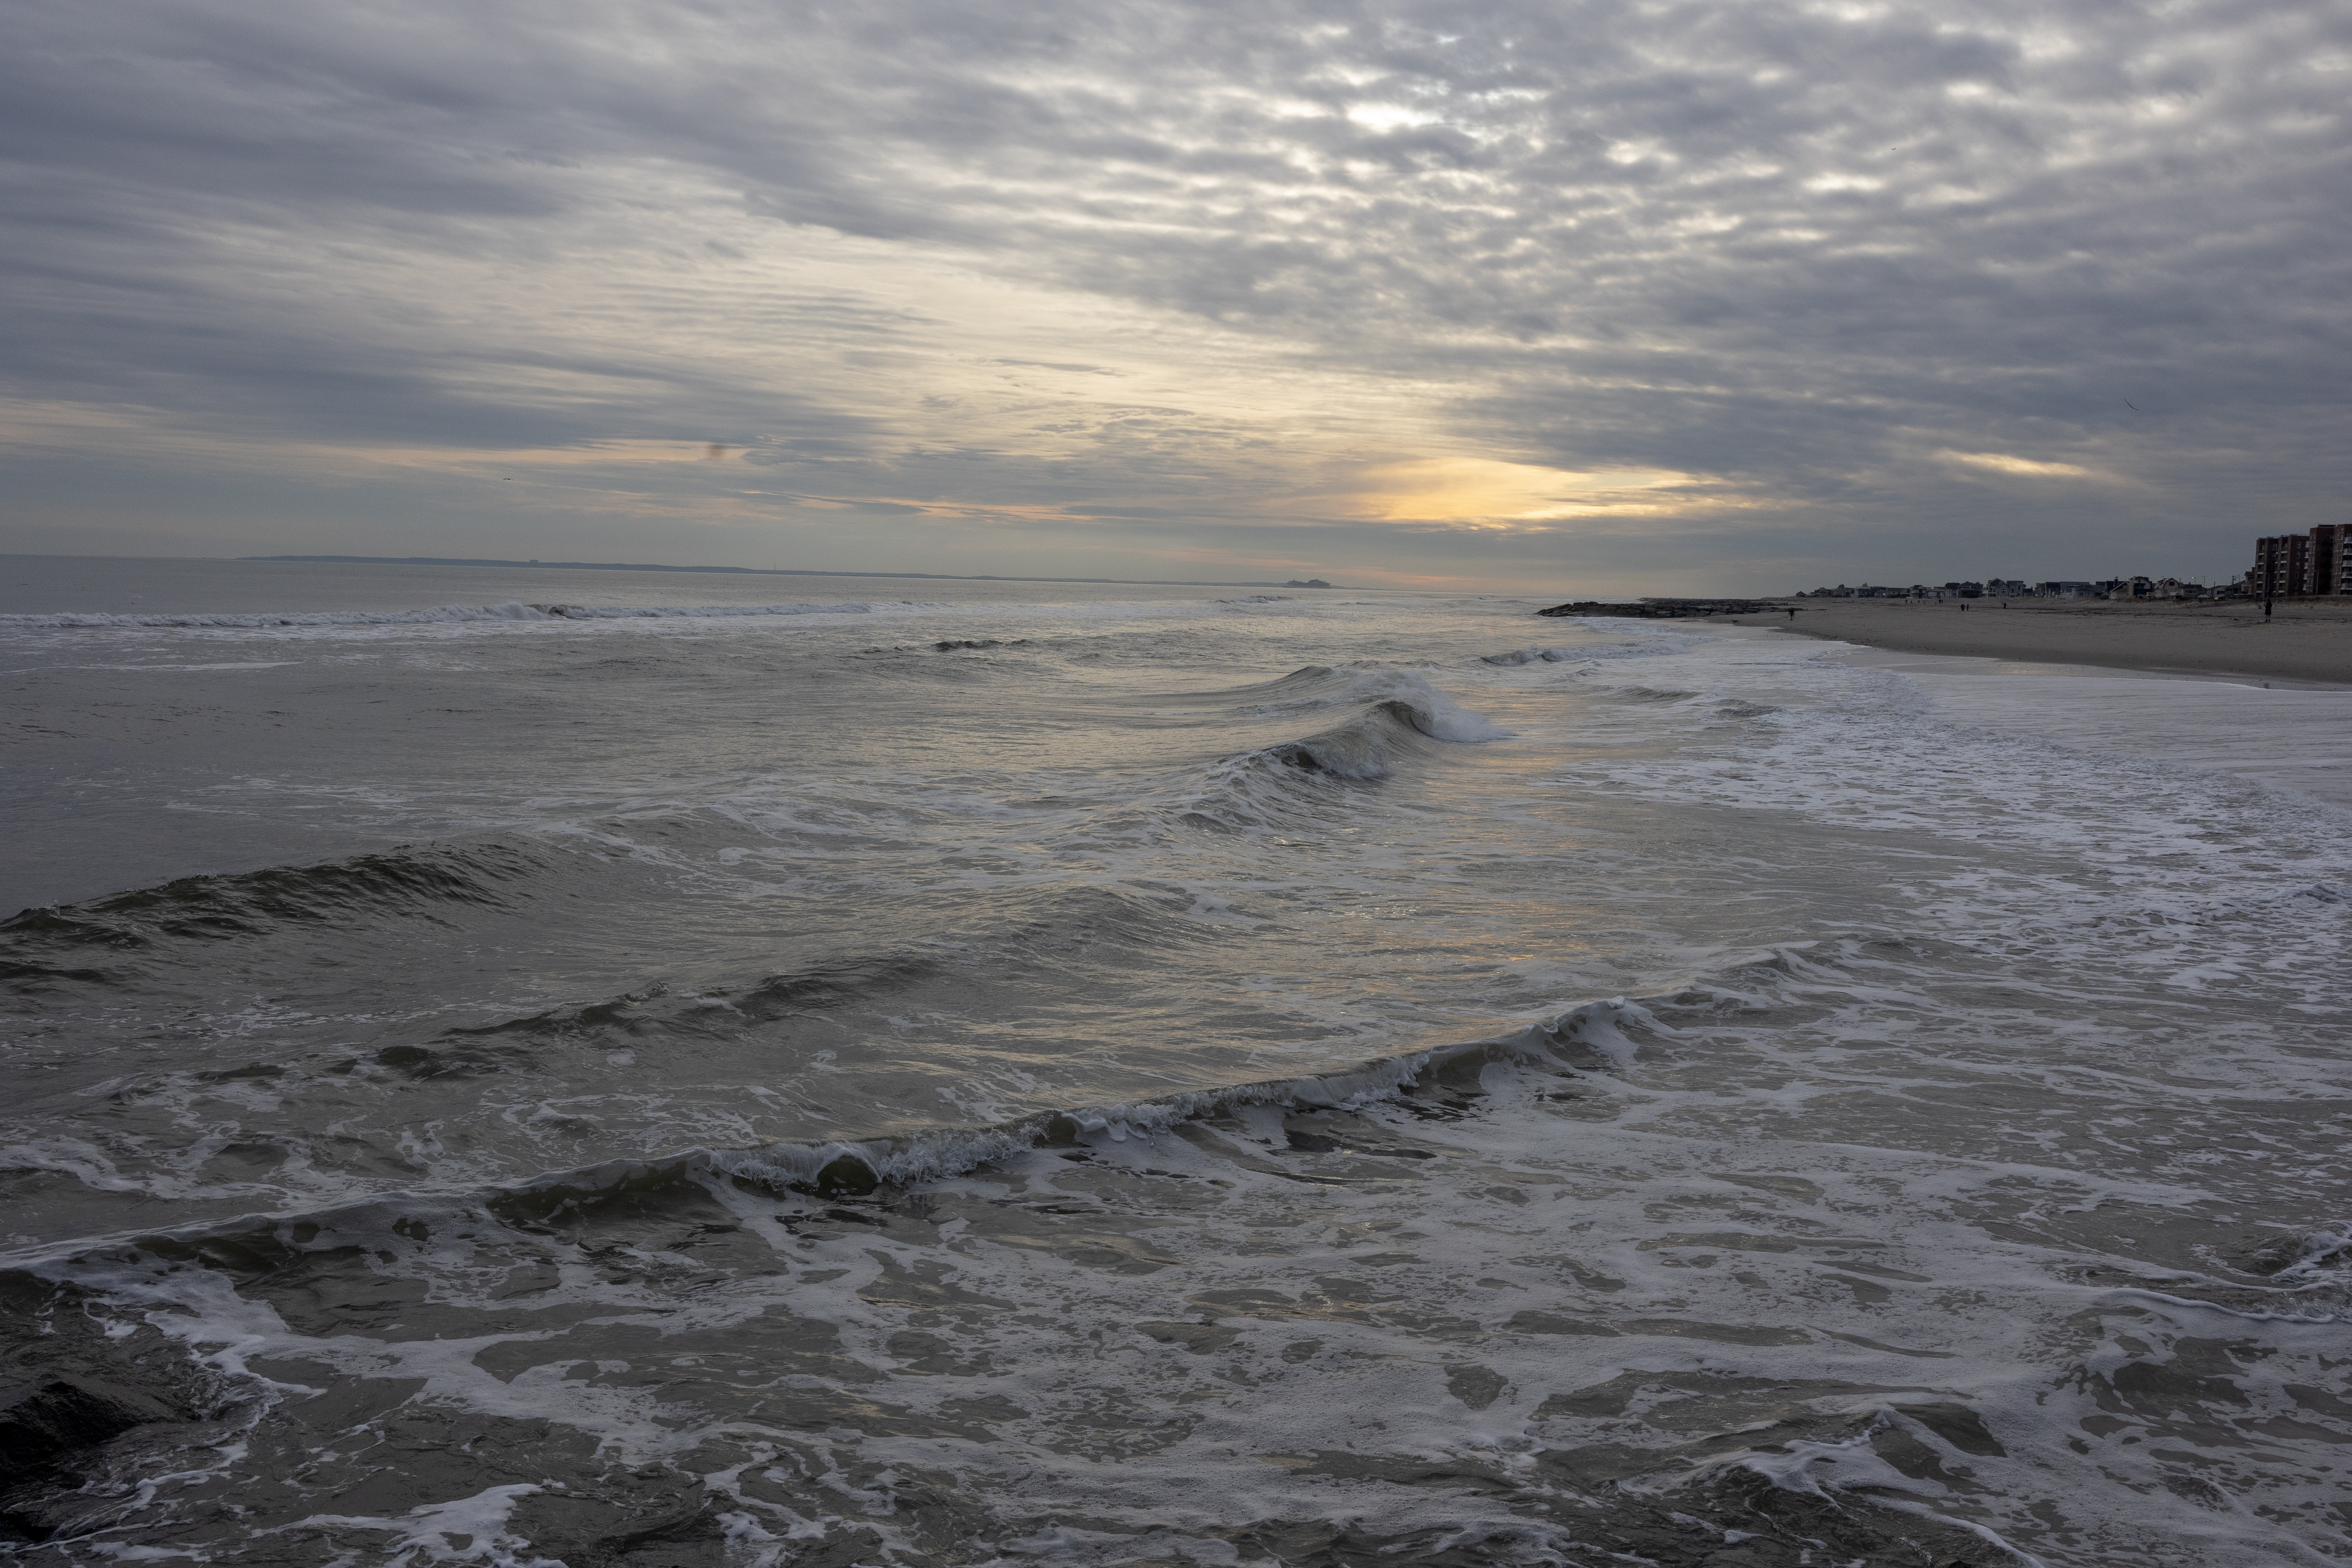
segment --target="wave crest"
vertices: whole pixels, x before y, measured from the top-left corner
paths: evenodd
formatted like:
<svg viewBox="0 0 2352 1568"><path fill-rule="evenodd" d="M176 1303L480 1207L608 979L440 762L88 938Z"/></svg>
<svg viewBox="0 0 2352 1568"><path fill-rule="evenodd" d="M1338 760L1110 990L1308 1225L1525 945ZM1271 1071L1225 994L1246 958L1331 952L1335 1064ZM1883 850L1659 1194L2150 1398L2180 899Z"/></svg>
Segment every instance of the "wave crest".
<svg viewBox="0 0 2352 1568"><path fill-rule="evenodd" d="M493 841L473 845L398 849L307 866L274 867L244 873L193 876L82 902L27 909L0 922L0 974L12 979L50 978L104 979L104 975L74 965L76 953L138 952L172 941L219 942L266 936L288 924L356 925L390 914L433 920L446 906L499 907L506 903L510 887L548 870L551 858L513 843Z"/></svg>

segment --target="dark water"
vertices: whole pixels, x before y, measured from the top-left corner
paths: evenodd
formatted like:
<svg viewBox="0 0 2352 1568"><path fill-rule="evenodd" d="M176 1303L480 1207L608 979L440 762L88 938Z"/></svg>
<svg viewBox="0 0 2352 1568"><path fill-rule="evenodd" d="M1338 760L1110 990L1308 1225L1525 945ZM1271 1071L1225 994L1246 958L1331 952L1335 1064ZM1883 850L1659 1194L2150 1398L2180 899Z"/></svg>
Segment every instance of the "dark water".
<svg viewBox="0 0 2352 1568"><path fill-rule="evenodd" d="M2350 1554L2342 1476L2352 1435L2344 811L2214 758L2216 688L2109 681L2097 707L2145 717L2071 735L2028 675L1873 661L1756 629L1545 621L1507 599L230 565L114 568L17 560L1 635L11 708L8 1012L5 1510L25 1562L419 1564L2323 1563Z"/></svg>

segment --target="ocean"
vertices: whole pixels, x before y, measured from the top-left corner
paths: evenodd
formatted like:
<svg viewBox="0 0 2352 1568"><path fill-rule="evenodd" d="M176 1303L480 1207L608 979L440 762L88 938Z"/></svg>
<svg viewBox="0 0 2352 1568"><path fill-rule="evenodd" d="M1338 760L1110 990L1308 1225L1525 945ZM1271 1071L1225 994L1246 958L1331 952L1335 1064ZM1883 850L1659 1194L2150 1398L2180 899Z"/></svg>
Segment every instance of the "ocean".
<svg viewBox="0 0 2352 1568"><path fill-rule="evenodd" d="M1545 599L1465 595L13 557L0 563L9 729L5 1152L0 1554L30 1564L949 1565L2306 1564L2352 1558L2352 1091L2347 770L2352 693L1894 657L1751 626L1538 617Z"/></svg>

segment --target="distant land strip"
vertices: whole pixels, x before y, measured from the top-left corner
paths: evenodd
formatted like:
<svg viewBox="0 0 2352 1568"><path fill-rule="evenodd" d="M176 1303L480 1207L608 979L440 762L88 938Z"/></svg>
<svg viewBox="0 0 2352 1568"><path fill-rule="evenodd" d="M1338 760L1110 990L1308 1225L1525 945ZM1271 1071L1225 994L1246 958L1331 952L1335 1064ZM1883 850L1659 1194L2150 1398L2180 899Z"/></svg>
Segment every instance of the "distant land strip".
<svg viewBox="0 0 2352 1568"><path fill-rule="evenodd" d="M1701 618L1717 616L1766 613L1779 607L1759 600L1653 598L1634 602L1616 601L1590 601L1567 603L1535 612L1539 616L1554 617L1592 616L1622 618Z"/></svg>
<svg viewBox="0 0 2352 1568"><path fill-rule="evenodd" d="M684 566L672 564L425 557L380 557L355 555L295 554L240 557L242 562L419 565L618 571L989 582L1024 582L1075 584L1280 588L1298 585L1287 583L1184 580L1138 580L1084 577L1047 577L910 573L747 568L737 566Z"/></svg>

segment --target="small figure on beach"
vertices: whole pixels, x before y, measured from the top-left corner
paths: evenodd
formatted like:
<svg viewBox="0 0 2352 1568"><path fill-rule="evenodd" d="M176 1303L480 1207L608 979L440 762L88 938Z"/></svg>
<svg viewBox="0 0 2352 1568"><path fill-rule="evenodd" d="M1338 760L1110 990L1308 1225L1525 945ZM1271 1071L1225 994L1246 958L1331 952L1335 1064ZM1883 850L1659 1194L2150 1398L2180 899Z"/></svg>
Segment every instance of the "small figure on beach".
<svg viewBox="0 0 2352 1568"><path fill-rule="evenodd" d="M1787 612L1790 619L1793 622L1796 611L1792 606Z"/></svg>
<svg viewBox="0 0 2352 1568"><path fill-rule="evenodd" d="M2266 597L2263 608L2263 616L2266 622L2271 619L2273 609L2273 601Z"/></svg>

